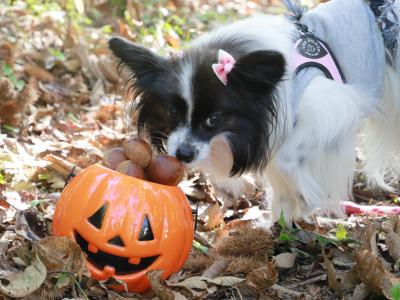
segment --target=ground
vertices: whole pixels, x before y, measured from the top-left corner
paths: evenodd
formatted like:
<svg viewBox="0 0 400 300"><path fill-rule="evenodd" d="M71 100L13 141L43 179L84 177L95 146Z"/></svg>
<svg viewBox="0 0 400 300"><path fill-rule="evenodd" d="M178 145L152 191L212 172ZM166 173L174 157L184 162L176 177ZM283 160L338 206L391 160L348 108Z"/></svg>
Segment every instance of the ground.
<svg viewBox="0 0 400 300"><path fill-rule="evenodd" d="M398 205L398 195L366 189L362 175L357 175L354 191L356 203L363 205L362 214L338 220L316 217L313 224L298 222L292 229L279 221L270 231L253 226L268 215L268 191L264 192L249 181L248 190L237 199L225 191L215 190L205 174L192 170L180 184L197 216L197 228L191 253L182 270L166 280L161 280L159 271L147 273L153 289L143 295L113 291L109 286L113 282L90 279L81 249L65 238L52 236L52 221L56 203L73 167L85 168L100 161L106 150L120 145L126 137L136 133L131 103L123 97L123 76L117 73L117 67L107 48L107 39L112 35L120 35L164 54L184 48L189 40L218 25L248 16L257 12L284 13L280 3L274 0L234 1L213 0L205 1L106 0L90 1L77 0L51 1L25 0L0 2L0 124L0 298L47 299L337 299L400 299L400 220L398 215L372 208L390 206L393 213ZM310 6L316 5L313 1L303 1Z"/></svg>

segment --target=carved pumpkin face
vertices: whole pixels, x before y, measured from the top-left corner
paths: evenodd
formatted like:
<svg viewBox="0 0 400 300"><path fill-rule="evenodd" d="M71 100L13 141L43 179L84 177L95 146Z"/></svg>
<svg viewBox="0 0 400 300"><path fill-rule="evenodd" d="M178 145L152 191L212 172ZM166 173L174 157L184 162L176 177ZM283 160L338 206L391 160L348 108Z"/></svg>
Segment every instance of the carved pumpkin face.
<svg viewBox="0 0 400 300"><path fill-rule="evenodd" d="M178 187L161 185L127 176L98 165L93 165L80 173L70 181L63 191L57 204L53 222L53 231L55 235L67 236L76 241L86 253L88 267L93 277L102 280L112 277L126 282L129 290L135 292L143 292L150 287L145 273L150 270L164 270L163 278L167 278L171 274L180 270L188 256L193 241L193 223L190 206L183 192Z"/></svg>

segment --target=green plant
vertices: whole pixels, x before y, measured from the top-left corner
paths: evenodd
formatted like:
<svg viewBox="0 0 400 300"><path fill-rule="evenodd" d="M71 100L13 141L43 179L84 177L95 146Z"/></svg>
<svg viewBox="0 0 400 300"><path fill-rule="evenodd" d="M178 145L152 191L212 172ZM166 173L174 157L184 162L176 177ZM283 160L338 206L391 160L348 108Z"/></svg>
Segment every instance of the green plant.
<svg viewBox="0 0 400 300"><path fill-rule="evenodd" d="M393 300L400 300L400 284L398 284L394 285L391 289L391 295Z"/></svg>
<svg viewBox="0 0 400 300"><path fill-rule="evenodd" d="M347 232L343 225L344 224L340 224L339 223L338 228L336 232L336 239L339 241L345 240L347 237Z"/></svg>
<svg viewBox="0 0 400 300"><path fill-rule="evenodd" d="M2 67L2 71L3 75L7 77L10 80L14 87L17 91L21 91L25 85L25 83L23 80L19 79L17 79L11 66L7 64L3 64Z"/></svg>
<svg viewBox="0 0 400 300"><path fill-rule="evenodd" d="M278 223L281 228L280 234L278 238L281 241L288 241L286 242L298 241L298 238L293 235L293 229L289 228L288 227L284 218L284 215L282 210L280 216Z"/></svg>

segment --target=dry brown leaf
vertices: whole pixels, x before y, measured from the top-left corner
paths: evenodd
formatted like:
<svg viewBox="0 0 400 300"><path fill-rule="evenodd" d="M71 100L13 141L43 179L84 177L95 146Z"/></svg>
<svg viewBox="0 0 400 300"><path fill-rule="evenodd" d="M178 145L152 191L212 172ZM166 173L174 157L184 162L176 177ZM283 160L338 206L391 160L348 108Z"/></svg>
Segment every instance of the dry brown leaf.
<svg viewBox="0 0 400 300"><path fill-rule="evenodd" d="M79 246L67 237L48 236L33 245L33 250L41 259L50 272L66 272L79 275L88 275L88 271L86 269L86 265L83 252Z"/></svg>
<svg viewBox="0 0 400 300"><path fill-rule="evenodd" d="M181 282L172 284L172 283L168 284L171 286L176 286L185 287L191 289L195 288L196 289L200 289L207 290L208 288L208 284L212 284L220 286L233 286L243 282L245 279L232 276L224 276L213 278L209 278L202 276L194 276L188 278Z"/></svg>
<svg viewBox="0 0 400 300"><path fill-rule="evenodd" d="M356 265L355 259L353 254L351 253L353 252L345 251L342 249L333 249L329 252L332 256L332 263L336 266L347 268L351 268Z"/></svg>
<svg viewBox="0 0 400 300"><path fill-rule="evenodd" d="M54 76L50 73L44 69L39 66L31 64L25 64L24 67L24 71L27 75L36 79L40 81L45 81L49 82L54 81Z"/></svg>
<svg viewBox="0 0 400 300"><path fill-rule="evenodd" d="M400 234L398 234L394 231L396 227L396 220L391 219L386 222L384 222L382 226L382 229L385 233L385 239L389 252L390 255L393 259L396 262L400 260Z"/></svg>
<svg viewBox="0 0 400 300"><path fill-rule="evenodd" d="M222 277L217 277L212 279L208 278L205 278L205 280L209 283L215 284L221 286L233 286L243 282L246 279L232 276L220 276Z"/></svg>
<svg viewBox="0 0 400 300"><path fill-rule="evenodd" d="M400 235L399 235L392 230L390 230L390 231L386 233L386 244L388 248L390 256L392 257L395 262L396 260L396 262L400 260Z"/></svg>
<svg viewBox="0 0 400 300"><path fill-rule="evenodd" d="M386 297L390 299L391 294L390 290L394 284L400 284L400 279L391 274L384 266L381 260L371 252L367 250L358 250L356 253L357 267L357 271L360 278L362 282L366 284L370 290L378 294L382 294Z"/></svg>
<svg viewBox="0 0 400 300"><path fill-rule="evenodd" d="M250 273L246 276L246 283L250 288L259 293L261 293L265 291L273 285L278 281L278 274L276 271L272 262L266 262L265 266L261 268L257 269Z"/></svg>
<svg viewBox="0 0 400 300"><path fill-rule="evenodd" d="M76 166L68 161L65 160L59 157L52 155L48 155L45 159L52 163L47 167L56 171L61 174L64 178L68 177L71 173L72 171L76 174L80 172L82 170L80 167Z"/></svg>
<svg viewBox="0 0 400 300"><path fill-rule="evenodd" d="M147 272L147 276L151 285L152 289L157 296L158 296L160 300L174 300L175 296L172 290L162 284L162 278L161 280L162 273L165 271L161 270L152 270Z"/></svg>
<svg viewBox="0 0 400 300"><path fill-rule="evenodd" d="M39 288L45 280L47 275L47 271L45 266L40 259L36 256L31 263L31 265L21 272L15 274L6 278L9 283L4 285L1 281L0 284L0 292L12 298L19 298L24 297L30 294Z"/></svg>
<svg viewBox="0 0 400 300"><path fill-rule="evenodd" d="M337 293L337 294L342 295L349 290L355 287L359 283L359 279L356 272L355 268L348 271L340 271L336 270L332 262L327 258L324 253L325 266L327 271L329 287Z"/></svg>
<svg viewBox="0 0 400 300"><path fill-rule="evenodd" d="M360 283L360 284L356 286L353 292L351 300L363 300L369 296L370 292L369 288L363 283Z"/></svg>
<svg viewBox="0 0 400 300"><path fill-rule="evenodd" d="M15 225L14 228L15 232L22 236L31 241L38 241L43 238L48 234L46 226L44 222L38 218L37 212L30 209L25 211L18 211L16 215Z"/></svg>
<svg viewBox="0 0 400 300"><path fill-rule="evenodd" d="M172 286L183 287L190 289L195 289L206 290L208 287L207 283L204 279L204 277L198 276L191 276L193 277L188 277L188 278L180 282L176 283L171 283L168 285Z"/></svg>
<svg viewBox="0 0 400 300"><path fill-rule="evenodd" d="M95 118L102 123L106 123L108 121L115 119L116 110L116 106L111 104L112 105L102 105L96 113L96 117Z"/></svg>
<svg viewBox="0 0 400 300"><path fill-rule="evenodd" d="M223 213L220 206L217 204L214 205L209 207L208 212L208 222L207 222L210 229L212 230L216 228L222 224L224 224L223 215Z"/></svg>

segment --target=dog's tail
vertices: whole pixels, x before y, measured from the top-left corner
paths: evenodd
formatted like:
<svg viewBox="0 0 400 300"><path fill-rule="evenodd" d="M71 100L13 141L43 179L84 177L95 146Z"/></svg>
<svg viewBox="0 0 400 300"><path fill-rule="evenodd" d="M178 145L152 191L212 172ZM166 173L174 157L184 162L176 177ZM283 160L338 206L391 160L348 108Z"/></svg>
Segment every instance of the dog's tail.
<svg viewBox="0 0 400 300"><path fill-rule="evenodd" d="M284 6L286 7L287 11L286 16L291 20L296 22L300 21L300 20L305 12L307 11L307 7L301 5L301 0L282 0Z"/></svg>
<svg viewBox="0 0 400 300"><path fill-rule="evenodd" d="M393 191L400 178L400 0L393 1L385 1L383 6L381 1L371 1L371 7L374 11L378 22L381 28L387 54L387 65L384 82L383 93L383 97L380 103L376 114L369 119L366 127L364 147L364 151L366 156L366 161L364 169L370 185ZM372 4L379 2L381 6L373 8Z"/></svg>

